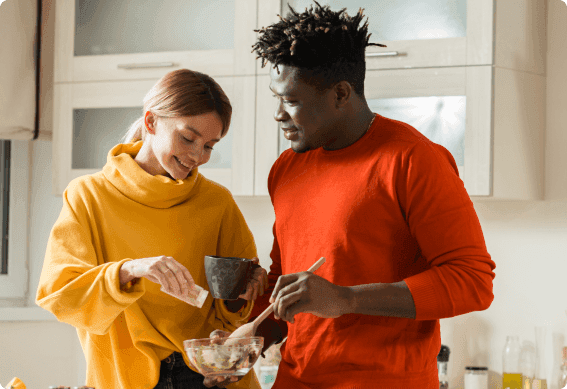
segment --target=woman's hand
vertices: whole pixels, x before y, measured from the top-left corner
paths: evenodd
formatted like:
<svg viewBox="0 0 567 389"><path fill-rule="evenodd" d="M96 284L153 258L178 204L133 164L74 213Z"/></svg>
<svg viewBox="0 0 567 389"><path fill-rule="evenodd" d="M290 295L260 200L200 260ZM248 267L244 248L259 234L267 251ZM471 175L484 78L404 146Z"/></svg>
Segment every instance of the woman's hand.
<svg viewBox="0 0 567 389"><path fill-rule="evenodd" d="M238 297L245 300L256 300L257 297L263 295L265 290L268 288L268 278L267 271L261 267L259 267L254 270L254 272L249 282L246 287L246 292ZM259 265L259 258L256 257L252 259L254 264Z"/></svg>
<svg viewBox="0 0 567 389"><path fill-rule="evenodd" d="M153 282L162 285L164 290L175 295L188 295L190 289L195 283L189 271L181 264L171 257L164 256L137 259L125 262L121 267L119 276L121 286L134 279L144 277Z"/></svg>

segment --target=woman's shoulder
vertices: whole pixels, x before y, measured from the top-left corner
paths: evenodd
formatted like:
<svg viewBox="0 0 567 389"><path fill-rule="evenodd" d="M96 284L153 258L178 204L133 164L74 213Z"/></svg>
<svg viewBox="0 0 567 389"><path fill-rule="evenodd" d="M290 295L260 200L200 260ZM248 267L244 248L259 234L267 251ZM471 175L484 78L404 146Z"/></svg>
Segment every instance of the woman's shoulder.
<svg viewBox="0 0 567 389"><path fill-rule="evenodd" d="M199 173L200 177L200 192L209 196L217 197L223 199L228 199L233 200L233 195L228 188L219 183L212 180Z"/></svg>
<svg viewBox="0 0 567 389"><path fill-rule="evenodd" d="M96 173L82 176L72 179L65 190L64 195L70 202L79 201L85 202L86 201L94 201L107 191L108 182L101 171Z"/></svg>

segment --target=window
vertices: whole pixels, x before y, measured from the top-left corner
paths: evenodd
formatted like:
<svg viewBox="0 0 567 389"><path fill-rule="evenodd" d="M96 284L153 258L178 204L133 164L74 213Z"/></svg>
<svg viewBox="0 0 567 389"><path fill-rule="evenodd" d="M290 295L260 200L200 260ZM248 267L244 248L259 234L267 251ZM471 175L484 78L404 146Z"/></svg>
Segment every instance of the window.
<svg viewBox="0 0 567 389"><path fill-rule="evenodd" d="M11 147L11 142L8 140L0 140L0 216L2 221L0 241L0 251L1 255L0 274L8 274L8 243L9 221L10 175Z"/></svg>
<svg viewBox="0 0 567 389"><path fill-rule="evenodd" d="M28 298L28 253L29 217L30 186L31 166L30 162L32 143L28 141L16 140L0 140L0 216L2 220L0 243L0 306L17 306Z"/></svg>

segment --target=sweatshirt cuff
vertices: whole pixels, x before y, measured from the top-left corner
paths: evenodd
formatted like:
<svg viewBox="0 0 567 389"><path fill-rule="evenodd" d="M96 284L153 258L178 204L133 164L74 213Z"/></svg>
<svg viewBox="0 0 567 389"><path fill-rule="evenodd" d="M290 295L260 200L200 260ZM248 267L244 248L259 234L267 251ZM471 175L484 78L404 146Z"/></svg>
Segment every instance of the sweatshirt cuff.
<svg viewBox="0 0 567 389"><path fill-rule="evenodd" d="M129 289L126 291L121 290L119 274L120 269L123 264L132 259L124 259L124 260L110 264L106 270L105 275L105 282L107 286L109 295L118 303L125 306L131 305L145 293L144 279L142 278Z"/></svg>
<svg viewBox="0 0 567 389"><path fill-rule="evenodd" d="M440 301L440 296L434 286L435 284L432 278L431 270L429 270L404 279L412 296L414 302L416 314L415 320L436 320L443 316L443 310Z"/></svg>
<svg viewBox="0 0 567 389"><path fill-rule="evenodd" d="M246 305L237 312L230 312L226 307L224 300L220 299L215 299L215 307L217 311L217 316L223 323L225 327L231 331L235 331L239 327L247 323L251 315L254 304L252 301L247 301Z"/></svg>

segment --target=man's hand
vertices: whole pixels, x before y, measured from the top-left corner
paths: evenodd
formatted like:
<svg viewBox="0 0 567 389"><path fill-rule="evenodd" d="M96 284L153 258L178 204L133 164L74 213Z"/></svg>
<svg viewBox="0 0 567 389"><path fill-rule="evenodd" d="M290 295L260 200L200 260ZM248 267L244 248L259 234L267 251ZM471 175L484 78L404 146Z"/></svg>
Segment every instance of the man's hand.
<svg viewBox="0 0 567 389"><path fill-rule="evenodd" d="M319 317L326 318L335 318L347 313L351 313L352 307L352 299L349 287L343 287L333 284L325 279L310 272L303 272L280 276L276 284L269 302L275 302L274 309L274 315L276 319L281 319L294 324L294 316L299 313L311 313Z"/></svg>

